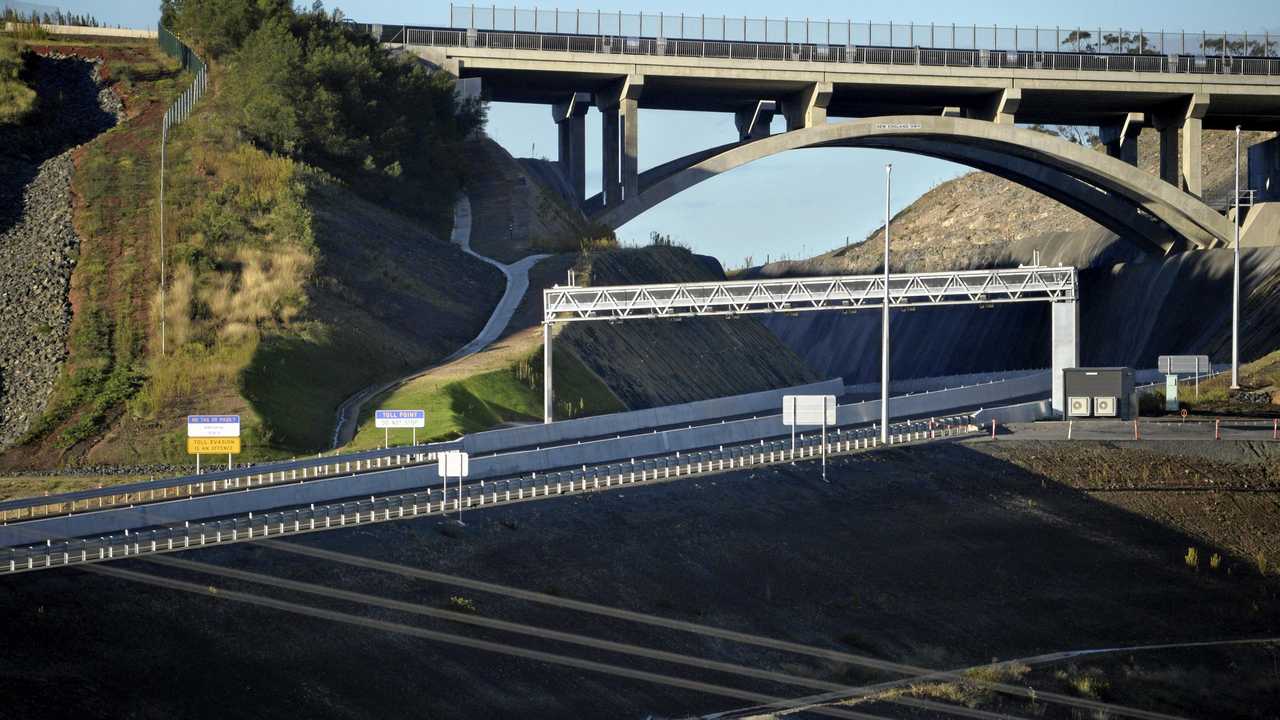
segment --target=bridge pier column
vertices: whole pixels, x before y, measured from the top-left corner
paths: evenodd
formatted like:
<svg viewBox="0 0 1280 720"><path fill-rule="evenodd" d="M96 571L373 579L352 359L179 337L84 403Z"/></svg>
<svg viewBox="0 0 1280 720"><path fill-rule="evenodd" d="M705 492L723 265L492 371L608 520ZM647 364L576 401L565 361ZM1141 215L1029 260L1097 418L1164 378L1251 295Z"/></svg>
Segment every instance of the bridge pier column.
<svg viewBox="0 0 1280 720"><path fill-rule="evenodd" d="M1209 95L1197 93L1154 116L1154 123L1160 134L1160 175L1162 179L1197 197L1202 196L1202 159L1201 155L1203 120L1209 106Z"/></svg>
<svg viewBox="0 0 1280 720"><path fill-rule="evenodd" d="M575 92L568 101L552 106L553 118L557 124L559 141L558 160L562 172L574 191L575 198L581 203L585 198L585 115L590 106L590 94Z"/></svg>
<svg viewBox="0 0 1280 720"><path fill-rule="evenodd" d="M1138 162L1138 138L1145 121L1145 115L1141 113L1128 113L1123 119L1113 124L1100 127L1100 138L1106 149L1107 154L1111 157L1119 159L1136 166Z"/></svg>
<svg viewBox="0 0 1280 720"><path fill-rule="evenodd" d="M621 186L619 180L619 120L616 109L601 107L602 147L602 196L605 206L613 206L621 203Z"/></svg>
<svg viewBox="0 0 1280 720"><path fill-rule="evenodd" d="M1078 337L1079 333L1079 317L1077 300L1051 303L1051 365L1052 409L1055 416L1061 417L1065 415L1065 404L1063 378L1063 369L1079 367Z"/></svg>
<svg viewBox="0 0 1280 720"><path fill-rule="evenodd" d="M628 75L612 87L596 94L596 103L602 114L603 196L606 207L616 205L638 194L638 101L643 90L644 75Z"/></svg>
<svg viewBox="0 0 1280 720"><path fill-rule="evenodd" d="M618 115L620 124L621 146L621 174L622 196L624 201L635 197L639 194L638 183L638 109L638 99L623 98L620 102Z"/></svg>
<svg viewBox="0 0 1280 720"><path fill-rule="evenodd" d="M1019 108L1022 97L1021 88L1010 87L1000 90L989 97L983 106L969 109L969 118L1009 125L1014 124L1016 114Z"/></svg>
<svg viewBox="0 0 1280 720"><path fill-rule="evenodd" d="M773 100L761 100L735 113L735 121L739 134L739 141L761 139L770 135L770 126L777 109L777 102Z"/></svg>
<svg viewBox="0 0 1280 720"><path fill-rule="evenodd" d="M788 131L807 128L827 123L827 110L833 91L833 84L829 82L815 83L785 99L783 103L783 110Z"/></svg>
<svg viewBox="0 0 1280 720"><path fill-rule="evenodd" d="M1256 202L1269 202L1280 201L1280 133L1275 138L1248 147L1248 187L1257 191Z"/></svg>

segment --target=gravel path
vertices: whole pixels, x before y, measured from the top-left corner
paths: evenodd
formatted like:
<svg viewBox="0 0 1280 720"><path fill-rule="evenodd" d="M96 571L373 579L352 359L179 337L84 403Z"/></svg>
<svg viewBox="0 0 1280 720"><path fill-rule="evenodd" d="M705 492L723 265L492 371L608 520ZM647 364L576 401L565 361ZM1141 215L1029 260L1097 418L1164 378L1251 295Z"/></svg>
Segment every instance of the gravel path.
<svg viewBox="0 0 1280 720"><path fill-rule="evenodd" d="M472 340L436 364L395 380L365 388L344 401L337 411L332 447L337 448L349 443L355 435L360 414L365 403L375 397L425 374L438 366L478 352L494 342L506 328L528 290L530 269L540 260L549 256L545 254L532 255L510 264L505 264L476 252L471 248L472 213L469 198L463 194L455 204L451 242L460 246L464 252L501 270L506 278L506 289L481 332Z"/></svg>
<svg viewBox="0 0 1280 720"><path fill-rule="evenodd" d="M71 156L74 149L114 125L123 109L117 96L98 81L98 63L73 57L47 56L35 61L35 85L42 108L25 125L0 127L0 450L21 437L44 410L65 356L71 313L68 292L80 242L72 225L71 182L74 167Z"/></svg>

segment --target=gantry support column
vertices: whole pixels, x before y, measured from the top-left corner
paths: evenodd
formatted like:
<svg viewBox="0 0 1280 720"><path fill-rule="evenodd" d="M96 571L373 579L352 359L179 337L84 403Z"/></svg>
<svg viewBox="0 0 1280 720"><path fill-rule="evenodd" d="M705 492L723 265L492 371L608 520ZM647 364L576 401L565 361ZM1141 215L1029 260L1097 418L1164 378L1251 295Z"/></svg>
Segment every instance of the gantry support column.
<svg viewBox="0 0 1280 720"><path fill-rule="evenodd" d="M1145 123L1145 115L1141 113L1127 113L1124 118L1110 125L1104 125L1100 127L1100 139L1106 149L1107 154L1111 157L1119 159L1136 166L1139 160L1138 153L1138 137Z"/></svg>
<svg viewBox="0 0 1280 720"><path fill-rule="evenodd" d="M596 94L596 103L602 115L603 196L606 206L616 205L638 194L638 101L643 91L644 75L628 75L612 87Z"/></svg>
<svg viewBox="0 0 1280 720"><path fill-rule="evenodd" d="M1079 367L1079 352L1078 348L1079 326L1078 302L1074 300L1051 303L1051 366L1052 410L1056 417L1065 417L1065 404L1063 378L1063 369Z"/></svg>
<svg viewBox="0 0 1280 720"><path fill-rule="evenodd" d="M574 92L568 101L555 104L552 109L553 117L557 125L559 139L558 160L562 173L573 189L575 197L580 204L585 198L585 116L590 106L590 93Z"/></svg>
<svg viewBox="0 0 1280 720"><path fill-rule="evenodd" d="M544 320L543 325L544 358L543 367L544 403L544 425L553 422L553 374L552 351L552 325L550 321Z"/></svg>
<svg viewBox="0 0 1280 720"><path fill-rule="evenodd" d="M773 100L760 100L753 104L735 112L735 121L739 134L739 140L743 141L761 139L770 136L770 126L777 110L777 102Z"/></svg>
<svg viewBox="0 0 1280 720"><path fill-rule="evenodd" d="M827 110L833 91L833 84L829 82L819 82L810 85L804 89L795 93L783 100L783 111L788 131L808 128L827 123Z"/></svg>
<svg viewBox="0 0 1280 720"><path fill-rule="evenodd" d="M1198 93L1178 102L1153 115L1154 124L1160 133L1160 175L1162 179L1197 197L1202 196L1202 124L1210 102L1209 95Z"/></svg>

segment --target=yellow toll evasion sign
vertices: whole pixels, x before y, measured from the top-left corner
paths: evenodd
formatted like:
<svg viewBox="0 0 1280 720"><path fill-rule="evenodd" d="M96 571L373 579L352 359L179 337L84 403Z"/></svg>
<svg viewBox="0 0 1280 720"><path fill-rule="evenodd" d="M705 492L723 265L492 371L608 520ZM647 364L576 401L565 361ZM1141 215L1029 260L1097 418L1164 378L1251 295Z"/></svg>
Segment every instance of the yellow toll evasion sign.
<svg viewBox="0 0 1280 720"><path fill-rule="evenodd" d="M241 441L239 437L188 437L187 442L187 450L189 454L239 454L241 450Z"/></svg>

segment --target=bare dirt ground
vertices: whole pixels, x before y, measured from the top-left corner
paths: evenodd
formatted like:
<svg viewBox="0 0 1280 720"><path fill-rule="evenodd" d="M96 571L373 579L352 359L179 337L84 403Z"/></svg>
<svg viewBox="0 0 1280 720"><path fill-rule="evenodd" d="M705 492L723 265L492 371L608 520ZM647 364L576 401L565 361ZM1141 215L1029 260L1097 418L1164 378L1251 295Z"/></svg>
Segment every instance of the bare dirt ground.
<svg viewBox="0 0 1280 720"><path fill-rule="evenodd" d="M1253 507L1243 517L1179 528L1212 498L1229 505L1239 494L1218 488L1193 494L1172 488L1186 466L1196 478L1272 488L1280 445L1210 444L1131 451L1098 444L1065 446L970 442L888 451L834 461L826 484L813 465L799 465L472 513L463 528L432 519L314 535L303 543L667 617L930 667L960 667L1060 650L1147 643L1280 635L1280 577L1261 574L1247 556L1250 527L1275 533L1275 508ZM180 577L212 588L200 597L77 572L39 573L0 581L0 610L6 618L0 665L0 717L220 717L643 718L714 712L745 703L232 603L216 593L240 589L431 629L519 645L771 694L797 697L811 691L453 624L130 561L116 567ZM478 614L849 684L898 678L850 665L766 650L288 554L261 546L240 545L182 557L445 608L468 604ZM1023 681L1037 687L1189 717L1273 717L1280 693L1270 648L1197 654L1111 657L1035 670ZM1030 717L1087 717L1044 703L968 696L964 701ZM1129 505L1108 487L1128 484L1171 484ZM879 703L858 709L889 717L938 717ZM1198 547L1202 564L1193 569L1184 559L1189 547Z"/></svg>

